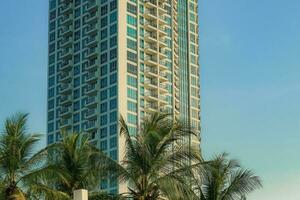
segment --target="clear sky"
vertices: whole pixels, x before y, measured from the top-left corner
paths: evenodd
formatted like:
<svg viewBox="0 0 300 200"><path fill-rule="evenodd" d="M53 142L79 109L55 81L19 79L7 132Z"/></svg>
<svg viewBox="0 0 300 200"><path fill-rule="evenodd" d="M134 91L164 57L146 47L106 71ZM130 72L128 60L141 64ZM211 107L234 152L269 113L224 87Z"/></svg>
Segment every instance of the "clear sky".
<svg viewBox="0 0 300 200"><path fill-rule="evenodd" d="M245 167L251 168L262 177L265 188L252 194L249 200L300 200L300 195L298 191L300 183L300 105L300 21L300 0L199 0L200 22L201 83L202 113L202 146L203 152L207 158L224 151L230 153L231 157L240 159ZM47 40L47 0L11 0L1 2L0 9L0 122L16 111L30 112L30 130L45 134L46 124L46 94Z"/></svg>

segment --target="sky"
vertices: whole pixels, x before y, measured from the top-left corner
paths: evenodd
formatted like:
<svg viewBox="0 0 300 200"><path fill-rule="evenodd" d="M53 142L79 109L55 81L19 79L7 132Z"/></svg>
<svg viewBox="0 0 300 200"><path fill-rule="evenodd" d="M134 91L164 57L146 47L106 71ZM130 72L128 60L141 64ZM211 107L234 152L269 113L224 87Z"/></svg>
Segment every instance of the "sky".
<svg viewBox="0 0 300 200"><path fill-rule="evenodd" d="M300 183L300 159L298 153L300 149L300 108L299 104L300 100L300 14L299 10L300 0L199 0L200 32L201 93L202 149L204 156L208 159L215 155L225 151L229 153L231 158L239 159L244 167L251 169L262 178L264 188L251 194L249 200L300 200L300 195L298 191ZM45 133L46 129L47 39L47 0L10 0L1 2L0 9L0 124L7 117L18 111L30 113L29 124L29 131L41 133Z"/></svg>

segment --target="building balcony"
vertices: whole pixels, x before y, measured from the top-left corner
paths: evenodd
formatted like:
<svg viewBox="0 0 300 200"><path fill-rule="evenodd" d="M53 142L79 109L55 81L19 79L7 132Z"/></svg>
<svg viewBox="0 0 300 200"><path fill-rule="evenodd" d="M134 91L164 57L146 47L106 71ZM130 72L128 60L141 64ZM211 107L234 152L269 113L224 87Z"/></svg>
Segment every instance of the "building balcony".
<svg viewBox="0 0 300 200"><path fill-rule="evenodd" d="M72 46L72 37L65 37L61 42L61 47L64 47L62 48Z"/></svg>
<svg viewBox="0 0 300 200"><path fill-rule="evenodd" d="M158 71L156 67L152 67L146 66L145 71L145 75L148 77L157 77Z"/></svg>
<svg viewBox="0 0 300 200"><path fill-rule="evenodd" d="M162 95L160 95L159 98L160 102L160 106L161 104L163 106L168 104L168 100L166 96Z"/></svg>
<svg viewBox="0 0 300 200"><path fill-rule="evenodd" d="M72 120L70 119L62 119L60 122L60 128L63 129L67 129L71 127L72 125Z"/></svg>
<svg viewBox="0 0 300 200"><path fill-rule="evenodd" d="M96 109L87 109L85 112L84 117L87 121L88 120L97 119L97 114Z"/></svg>
<svg viewBox="0 0 300 200"><path fill-rule="evenodd" d="M62 26L61 33L61 35L66 37L67 36L72 35L73 31L73 26L71 25L67 25L69 26Z"/></svg>
<svg viewBox="0 0 300 200"><path fill-rule="evenodd" d="M72 106L64 107L65 106L61 107L60 117L61 116L63 118L69 118L72 114Z"/></svg>
<svg viewBox="0 0 300 200"><path fill-rule="evenodd" d="M96 96L90 96L92 97L87 97L86 100L85 106L89 108L94 107L98 106L97 105Z"/></svg>
<svg viewBox="0 0 300 200"><path fill-rule="evenodd" d="M155 45L150 44L146 44L144 47L145 52L150 54L153 55L157 54L157 46Z"/></svg>
<svg viewBox="0 0 300 200"><path fill-rule="evenodd" d="M98 16L97 12L92 12L94 13L89 13L87 16L85 23L88 24L94 23L97 22L98 18Z"/></svg>
<svg viewBox="0 0 300 200"><path fill-rule="evenodd" d="M71 93L72 89L72 86L69 84L63 84L62 86L61 84L60 93L62 94L66 94Z"/></svg>
<svg viewBox="0 0 300 200"><path fill-rule="evenodd" d="M98 24L90 24L86 27L86 31L85 34L88 35L94 35L96 32L97 34L97 32L99 28Z"/></svg>
<svg viewBox="0 0 300 200"><path fill-rule="evenodd" d="M97 35L93 35L95 36L90 36L87 41L86 44L87 47L92 46L96 46L99 40L98 39Z"/></svg>
<svg viewBox="0 0 300 200"><path fill-rule="evenodd" d="M151 66L157 66L157 57L153 56L148 56L147 54L144 59L145 64Z"/></svg>
<svg viewBox="0 0 300 200"><path fill-rule="evenodd" d="M164 71L160 71L159 76L160 74L160 78L163 82L168 81L168 76L166 72Z"/></svg>
<svg viewBox="0 0 300 200"><path fill-rule="evenodd" d="M60 100L60 105L65 106L72 104L72 100L73 100L71 95L63 95Z"/></svg>
<svg viewBox="0 0 300 200"><path fill-rule="evenodd" d="M156 102L158 101L158 94L157 93L150 90L146 90L145 93L145 98L147 101Z"/></svg>
<svg viewBox="0 0 300 200"><path fill-rule="evenodd" d="M73 9L73 6L70 2L70 4L66 4L61 7L61 9L60 13L65 14L66 14L72 13Z"/></svg>
<svg viewBox="0 0 300 200"><path fill-rule="evenodd" d="M93 120L95 121L88 121L84 126L84 130L87 132L89 132L97 130L97 125L96 127L97 121L98 120Z"/></svg>
<svg viewBox="0 0 300 200"><path fill-rule="evenodd" d="M150 80L152 79L146 79L144 83L145 84L145 88L152 90L157 90L158 88L158 86L157 81L153 80L154 79Z"/></svg>
<svg viewBox="0 0 300 200"><path fill-rule="evenodd" d="M98 59L92 59L91 61L90 59L86 68L87 71L95 71L98 67Z"/></svg>
<svg viewBox="0 0 300 200"><path fill-rule="evenodd" d="M151 43L157 43L157 36L155 32L155 34L147 32L145 34L145 41Z"/></svg>
<svg viewBox="0 0 300 200"><path fill-rule="evenodd" d="M161 37L159 40L159 47L163 48L168 46L166 43L166 41L164 37Z"/></svg>
<svg viewBox="0 0 300 200"><path fill-rule="evenodd" d="M73 54L72 48L70 47L63 49L61 56L61 58L66 59L72 58Z"/></svg>
<svg viewBox="0 0 300 200"><path fill-rule="evenodd" d="M85 89L85 94L89 96L95 96L93 95L97 94L97 86L96 88L97 84L93 84L91 85L87 85Z"/></svg>
<svg viewBox="0 0 300 200"><path fill-rule="evenodd" d="M168 93L168 89L167 84L163 83L160 83L159 86L160 89L160 93L165 94L163 93Z"/></svg>
<svg viewBox="0 0 300 200"><path fill-rule="evenodd" d="M72 80L72 76L70 72L62 72L60 75L60 79L59 79L61 83L68 83Z"/></svg>
<svg viewBox="0 0 300 200"><path fill-rule="evenodd" d="M89 48L86 54L86 58L91 59L97 57L98 53L97 50L97 46Z"/></svg>
<svg viewBox="0 0 300 200"><path fill-rule="evenodd" d="M150 8L156 8L157 6L157 0L145 0L144 3L145 7L152 9Z"/></svg>
<svg viewBox="0 0 300 200"><path fill-rule="evenodd" d="M168 70L168 67L166 66L167 64L164 60L160 60L159 63L160 72L161 71Z"/></svg>
<svg viewBox="0 0 300 200"><path fill-rule="evenodd" d="M154 20L157 19L157 13L155 9L145 9L144 16L146 19L150 19Z"/></svg>
<svg viewBox="0 0 300 200"><path fill-rule="evenodd" d="M98 72L96 71L92 72L89 72L87 73L85 78L85 82L90 84L93 83L97 82L98 78Z"/></svg>
<svg viewBox="0 0 300 200"><path fill-rule="evenodd" d="M154 103L146 103L145 107L145 111L149 113L156 112L159 110L158 107L158 105Z"/></svg>
<svg viewBox="0 0 300 200"><path fill-rule="evenodd" d="M61 25L67 25L72 24L73 20L73 18L72 14L66 14L68 15L63 15L63 17L61 19Z"/></svg>
<svg viewBox="0 0 300 200"><path fill-rule="evenodd" d="M157 30L157 24L153 21L146 21L144 25L145 30L152 32L156 32Z"/></svg>
<svg viewBox="0 0 300 200"><path fill-rule="evenodd" d="M97 2L96 4L96 0L92 0L91 2L90 0L86 7L86 11L90 12L97 11L98 7Z"/></svg>
<svg viewBox="0 0 300 200"><path fill-rule="evenodd" d="M70 60L65 60L67 61L64 60L60 69L60 70L65 71L69 71L71 69L72 65L72 59L68 59Z"/></svg>

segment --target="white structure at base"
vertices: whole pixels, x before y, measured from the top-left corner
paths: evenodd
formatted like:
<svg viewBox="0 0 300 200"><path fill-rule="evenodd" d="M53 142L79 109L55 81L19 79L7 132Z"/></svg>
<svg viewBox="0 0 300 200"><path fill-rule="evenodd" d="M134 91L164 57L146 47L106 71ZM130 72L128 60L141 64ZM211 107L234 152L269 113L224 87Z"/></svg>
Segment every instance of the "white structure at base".
<svg viewBox="0 0 300 200"><path fill-rule="evenodd" d="M88 191L86 190L80 189L82 190L77 190L73 192L74 200L88 200Z"/></svg>

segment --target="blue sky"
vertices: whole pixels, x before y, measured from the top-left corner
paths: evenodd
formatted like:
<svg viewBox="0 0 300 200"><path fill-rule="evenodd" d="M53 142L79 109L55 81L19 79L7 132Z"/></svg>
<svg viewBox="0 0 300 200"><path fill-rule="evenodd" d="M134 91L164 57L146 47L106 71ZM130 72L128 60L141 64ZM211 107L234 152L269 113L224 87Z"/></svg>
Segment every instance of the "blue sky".
<svg viewBox="0 0 300 200"><path fill-rule="evenodd" d="M251 168L262 177L264 184L264 189L251 194L250 200L296 200L300 199L298 188L300 184L300 161L298 153L300 149L300 78L300 27L299 14L300 1L294 0L199 0L200 22L201 83L202 113L202 147L204 154L208 158L215 154L226 151L234 158L240 159L245 167ZM16 111L30 112L30 130L41 133L45 133L46 121L46 82L47 50L47 0L9 0L1 3L0 14L0 122Z"/></svg>

